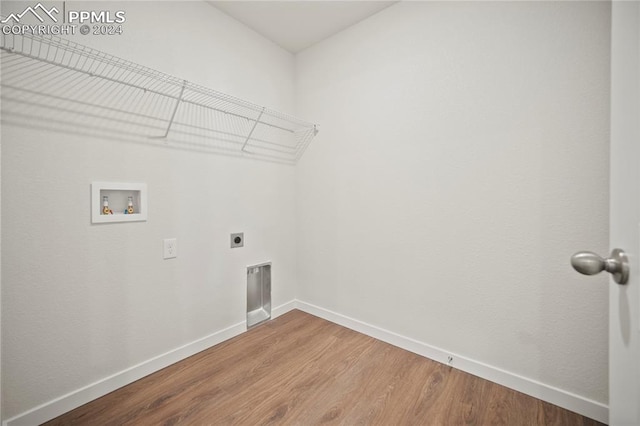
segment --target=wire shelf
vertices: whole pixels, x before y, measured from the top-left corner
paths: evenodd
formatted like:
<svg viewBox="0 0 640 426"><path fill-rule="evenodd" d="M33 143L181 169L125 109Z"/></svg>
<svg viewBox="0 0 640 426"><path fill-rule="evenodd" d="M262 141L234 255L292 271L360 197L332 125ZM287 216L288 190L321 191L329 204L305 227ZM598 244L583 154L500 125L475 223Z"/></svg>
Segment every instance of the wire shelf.
<svg viewBox="0 0 640 426"><path fill-rule="evenodd" d="M50 130L79 132L85 134L103 134L124 139L144 137L150 140L162 140L170 144L204 151L293 164L300 158L318 130L316 125L291 116L175 77L70 41L56 36L2 34L0 43L2 72L2 119L13 123L45 126Z"/></svg>

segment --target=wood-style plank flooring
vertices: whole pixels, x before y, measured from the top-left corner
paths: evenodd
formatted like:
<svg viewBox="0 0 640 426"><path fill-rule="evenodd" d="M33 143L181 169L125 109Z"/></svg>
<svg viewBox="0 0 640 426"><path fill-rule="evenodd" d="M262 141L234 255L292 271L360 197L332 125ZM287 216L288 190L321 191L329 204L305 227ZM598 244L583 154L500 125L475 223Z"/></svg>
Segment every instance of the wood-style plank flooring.
<svg viewBox="0 0 640 426"><path fill-rule="evenodd" d="M166 368L46 423L52 425L260 425L268 424L303 425L331 424L352 425L600 425L596 421L406 351L300 311L294 310L232 339Z"/></svg>

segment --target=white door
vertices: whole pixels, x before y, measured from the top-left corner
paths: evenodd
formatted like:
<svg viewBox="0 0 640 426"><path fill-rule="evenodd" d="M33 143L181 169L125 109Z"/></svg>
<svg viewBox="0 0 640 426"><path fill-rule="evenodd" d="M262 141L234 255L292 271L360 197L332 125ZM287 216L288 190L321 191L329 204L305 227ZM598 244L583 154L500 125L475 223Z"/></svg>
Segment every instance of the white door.
<svg viewBox="0 0 640 426"><path fill-rule="evenodd" d="M640 215L640 1L613 1L612 6L611 98L610 197L610 247L612 251L606 260L594 253L586 252L578 253L572 257L572 263L577 270L588 275L605 270L612 273L609 296L609 424L615 426L640 426ZM620 248L626 255L620 255Z"/></svg>
<svg viewBox="0 0 640 426"><path fill-rule="evenodd" d="M610 248L622 248L629 256L630 276L627 284L619 285L610 280L609 347L609 394L610 425L640 425L640 255L640 55L640 1L613 1L612 6L612 72L610 178Z"/></svg>

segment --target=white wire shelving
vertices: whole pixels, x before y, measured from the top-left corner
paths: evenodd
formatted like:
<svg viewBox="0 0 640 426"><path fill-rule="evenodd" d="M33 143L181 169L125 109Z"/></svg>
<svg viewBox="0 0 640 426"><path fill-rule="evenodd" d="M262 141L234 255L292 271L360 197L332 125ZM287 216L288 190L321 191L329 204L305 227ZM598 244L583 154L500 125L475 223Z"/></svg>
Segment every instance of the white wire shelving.
<svg viewBox="0 0 640 426"><path fill-rule="evenodd" d="M319 130L315 124L187 81L70 41L56 36L16 35L2 35L0 44L2 72L2 119L11 123L41 127L56 131L72 131L127 140L143 137L148 141L196 150L291 164L295 164Z"/></svg>

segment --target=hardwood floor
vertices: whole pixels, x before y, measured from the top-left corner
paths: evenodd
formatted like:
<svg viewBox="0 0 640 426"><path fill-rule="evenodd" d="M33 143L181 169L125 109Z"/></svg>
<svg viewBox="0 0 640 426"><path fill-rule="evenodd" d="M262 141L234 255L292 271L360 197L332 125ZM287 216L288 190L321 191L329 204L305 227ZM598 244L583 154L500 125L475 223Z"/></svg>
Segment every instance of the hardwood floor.
<svg viewBox="0 0 640 426"><path fill-rule="evenodd" d="M295 310L232 339L166 368L46 423L50 425L256 425L269 424L308 425L325 424L360 425L600 425L598 422L406 351L300 311Z"/></svg>

